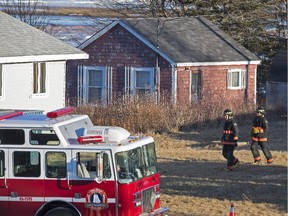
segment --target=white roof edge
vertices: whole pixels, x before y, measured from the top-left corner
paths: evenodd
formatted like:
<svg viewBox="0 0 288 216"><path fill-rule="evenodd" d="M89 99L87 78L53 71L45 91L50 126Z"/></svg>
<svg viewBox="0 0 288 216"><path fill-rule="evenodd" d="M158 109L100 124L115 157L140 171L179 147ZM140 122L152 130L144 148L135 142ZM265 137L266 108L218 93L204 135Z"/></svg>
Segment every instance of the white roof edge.
<svg viewBox="0 0 288 216"><path fill-rule="evenodd" d="M115 20L110 24L94 35L77 47L77 48L82 49L84 48L103 35L111 29L118 24L119 24L124 28L127 30L136 37L150 48L156 52L164 58L171 64L174 65L175 63L172 59L163 52L156 47L151 43L144 38L134 30L128 25L124 22L120 20Z"/></svg>
<svg viewBox="0 0 288 216"><path fill-rule="evenodd" d="M83 59L88 59L89 57L90 56L86 53L82 53L84 54L71 54L53 55L49 55L31 56L24 56L6 57L0 57L0 63L22 63L38 61L51 61L64 60Z"/></svg>
<svg viewBox="0 0 288 216"><path fill-rule="evenodd" d="M233 61L231 62L198 62L192 63L194 62L180 63L176 63L176 66L180 67L183 66L181 67L188 66L216 66L220 65L218 66L227 65L242 65L253 64L257 64L257 65L261 63L261 61L237 61L233 62Z"/></svg>

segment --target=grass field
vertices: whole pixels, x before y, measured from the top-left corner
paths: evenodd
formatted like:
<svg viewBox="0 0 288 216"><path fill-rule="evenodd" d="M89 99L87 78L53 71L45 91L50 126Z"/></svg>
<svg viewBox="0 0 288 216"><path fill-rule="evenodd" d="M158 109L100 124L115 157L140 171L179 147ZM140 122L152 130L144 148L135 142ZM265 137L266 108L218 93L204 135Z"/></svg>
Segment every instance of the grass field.
<svg viewBox="0 0 288 216"><path fill-rule="evenodd" d="M275 160L273 164L267 165L262 152L262 164L257 166L251 164L253 159L250 149L249 136L250 125L240 127L240 141L238 146L235 150L235 154L241 162L237 169L231 172L223 171L226 165L226 161L221 154L222 147L219 143L222 132L222 127L194 130L156 135L154 137L157 143L157 148L158 160L161 177L161 195L162 206L167 206L170 210L168 216L225 216L229 216L230 204L232 201L235 206L235 212L237 216L287 216L287 121L285 119L269 123L270 128L269 133L269 147Z"/></svg>

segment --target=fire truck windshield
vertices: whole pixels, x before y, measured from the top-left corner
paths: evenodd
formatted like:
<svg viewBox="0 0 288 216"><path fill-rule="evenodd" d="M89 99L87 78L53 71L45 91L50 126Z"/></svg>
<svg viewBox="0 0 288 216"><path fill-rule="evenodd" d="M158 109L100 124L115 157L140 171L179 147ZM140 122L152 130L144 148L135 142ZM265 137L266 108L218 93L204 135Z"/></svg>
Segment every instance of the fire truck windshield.
<svg viewBox="0 0 288 216"><path fill-rule="evenodd" d="M157 164L156 157L155 146L154 142L143 146L132 149L128 151L116 153L116 163L119 181L121 183L128 183L142 178L146 176L149 176L157 172Z"/></svg>

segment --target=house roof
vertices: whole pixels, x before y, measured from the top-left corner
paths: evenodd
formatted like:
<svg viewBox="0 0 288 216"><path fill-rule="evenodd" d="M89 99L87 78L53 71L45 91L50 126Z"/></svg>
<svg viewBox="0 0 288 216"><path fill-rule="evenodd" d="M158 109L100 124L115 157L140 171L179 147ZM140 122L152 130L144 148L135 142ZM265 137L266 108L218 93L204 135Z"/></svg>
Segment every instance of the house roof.
<svg viewBox="0 0 288 216"><path fill-rule="evenodd" d="M81 50L71 46L51 36L46 33L31 26L11 16L0 11L0 63L20 63L36 61L52 61L57 60L80 59L85 59L89 57L89 55Z"/></svg>
<svg viewBox="0 0 288 216"><path fill-rule="evenodd" d="M272 63L268 76L268 81L283 82L287 82L287 72L288 74L287 67L287 60L288 62L287 55L287 50L283 50L281 51L275 55L272 61Z"/></svg>
<svg viewBox="0 0 288 216"><path fill-rule="evenodd" d="M240 64L260 64L260 59L226 34L215 25L203 17L181 17L177 18L126 18L115 21L106 27L79 46L79 48L84 48L116 25L119 24L125 28L137 37L143 42L161 55L173 64L180 66L201 65Z"/></svg>

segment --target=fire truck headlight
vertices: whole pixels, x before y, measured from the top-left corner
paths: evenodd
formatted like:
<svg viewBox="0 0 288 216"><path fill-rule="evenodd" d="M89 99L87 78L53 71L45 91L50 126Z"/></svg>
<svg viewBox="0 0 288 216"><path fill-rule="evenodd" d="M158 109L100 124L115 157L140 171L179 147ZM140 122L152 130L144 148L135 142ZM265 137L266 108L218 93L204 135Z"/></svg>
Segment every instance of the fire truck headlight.
<svg viewBox="0 0 288 216"><path fill-rule="evenodd" d="M157 192L155 195L156 199L160 199L160 192Z"/></svg>
<svg viewBox="0 0 288 216"><path fill-rule="evenodd" d="M142 201L141 192L138 192L134 194L134 206L137 207L141 206L142 205Z"/></svg>
<svg viewBox="0 0 288 216"><path fill-rule="evenodd" d="M134 201L134 206L137 207L141 206L142 205L142 201L140 200L136 201Z"/></svg>
<svg viewBox="0 0 288 216"><path fill-rule="evenodd" d="M155 188L155 197L156 199L160 199L160 187L158 184Z"/></svg>

